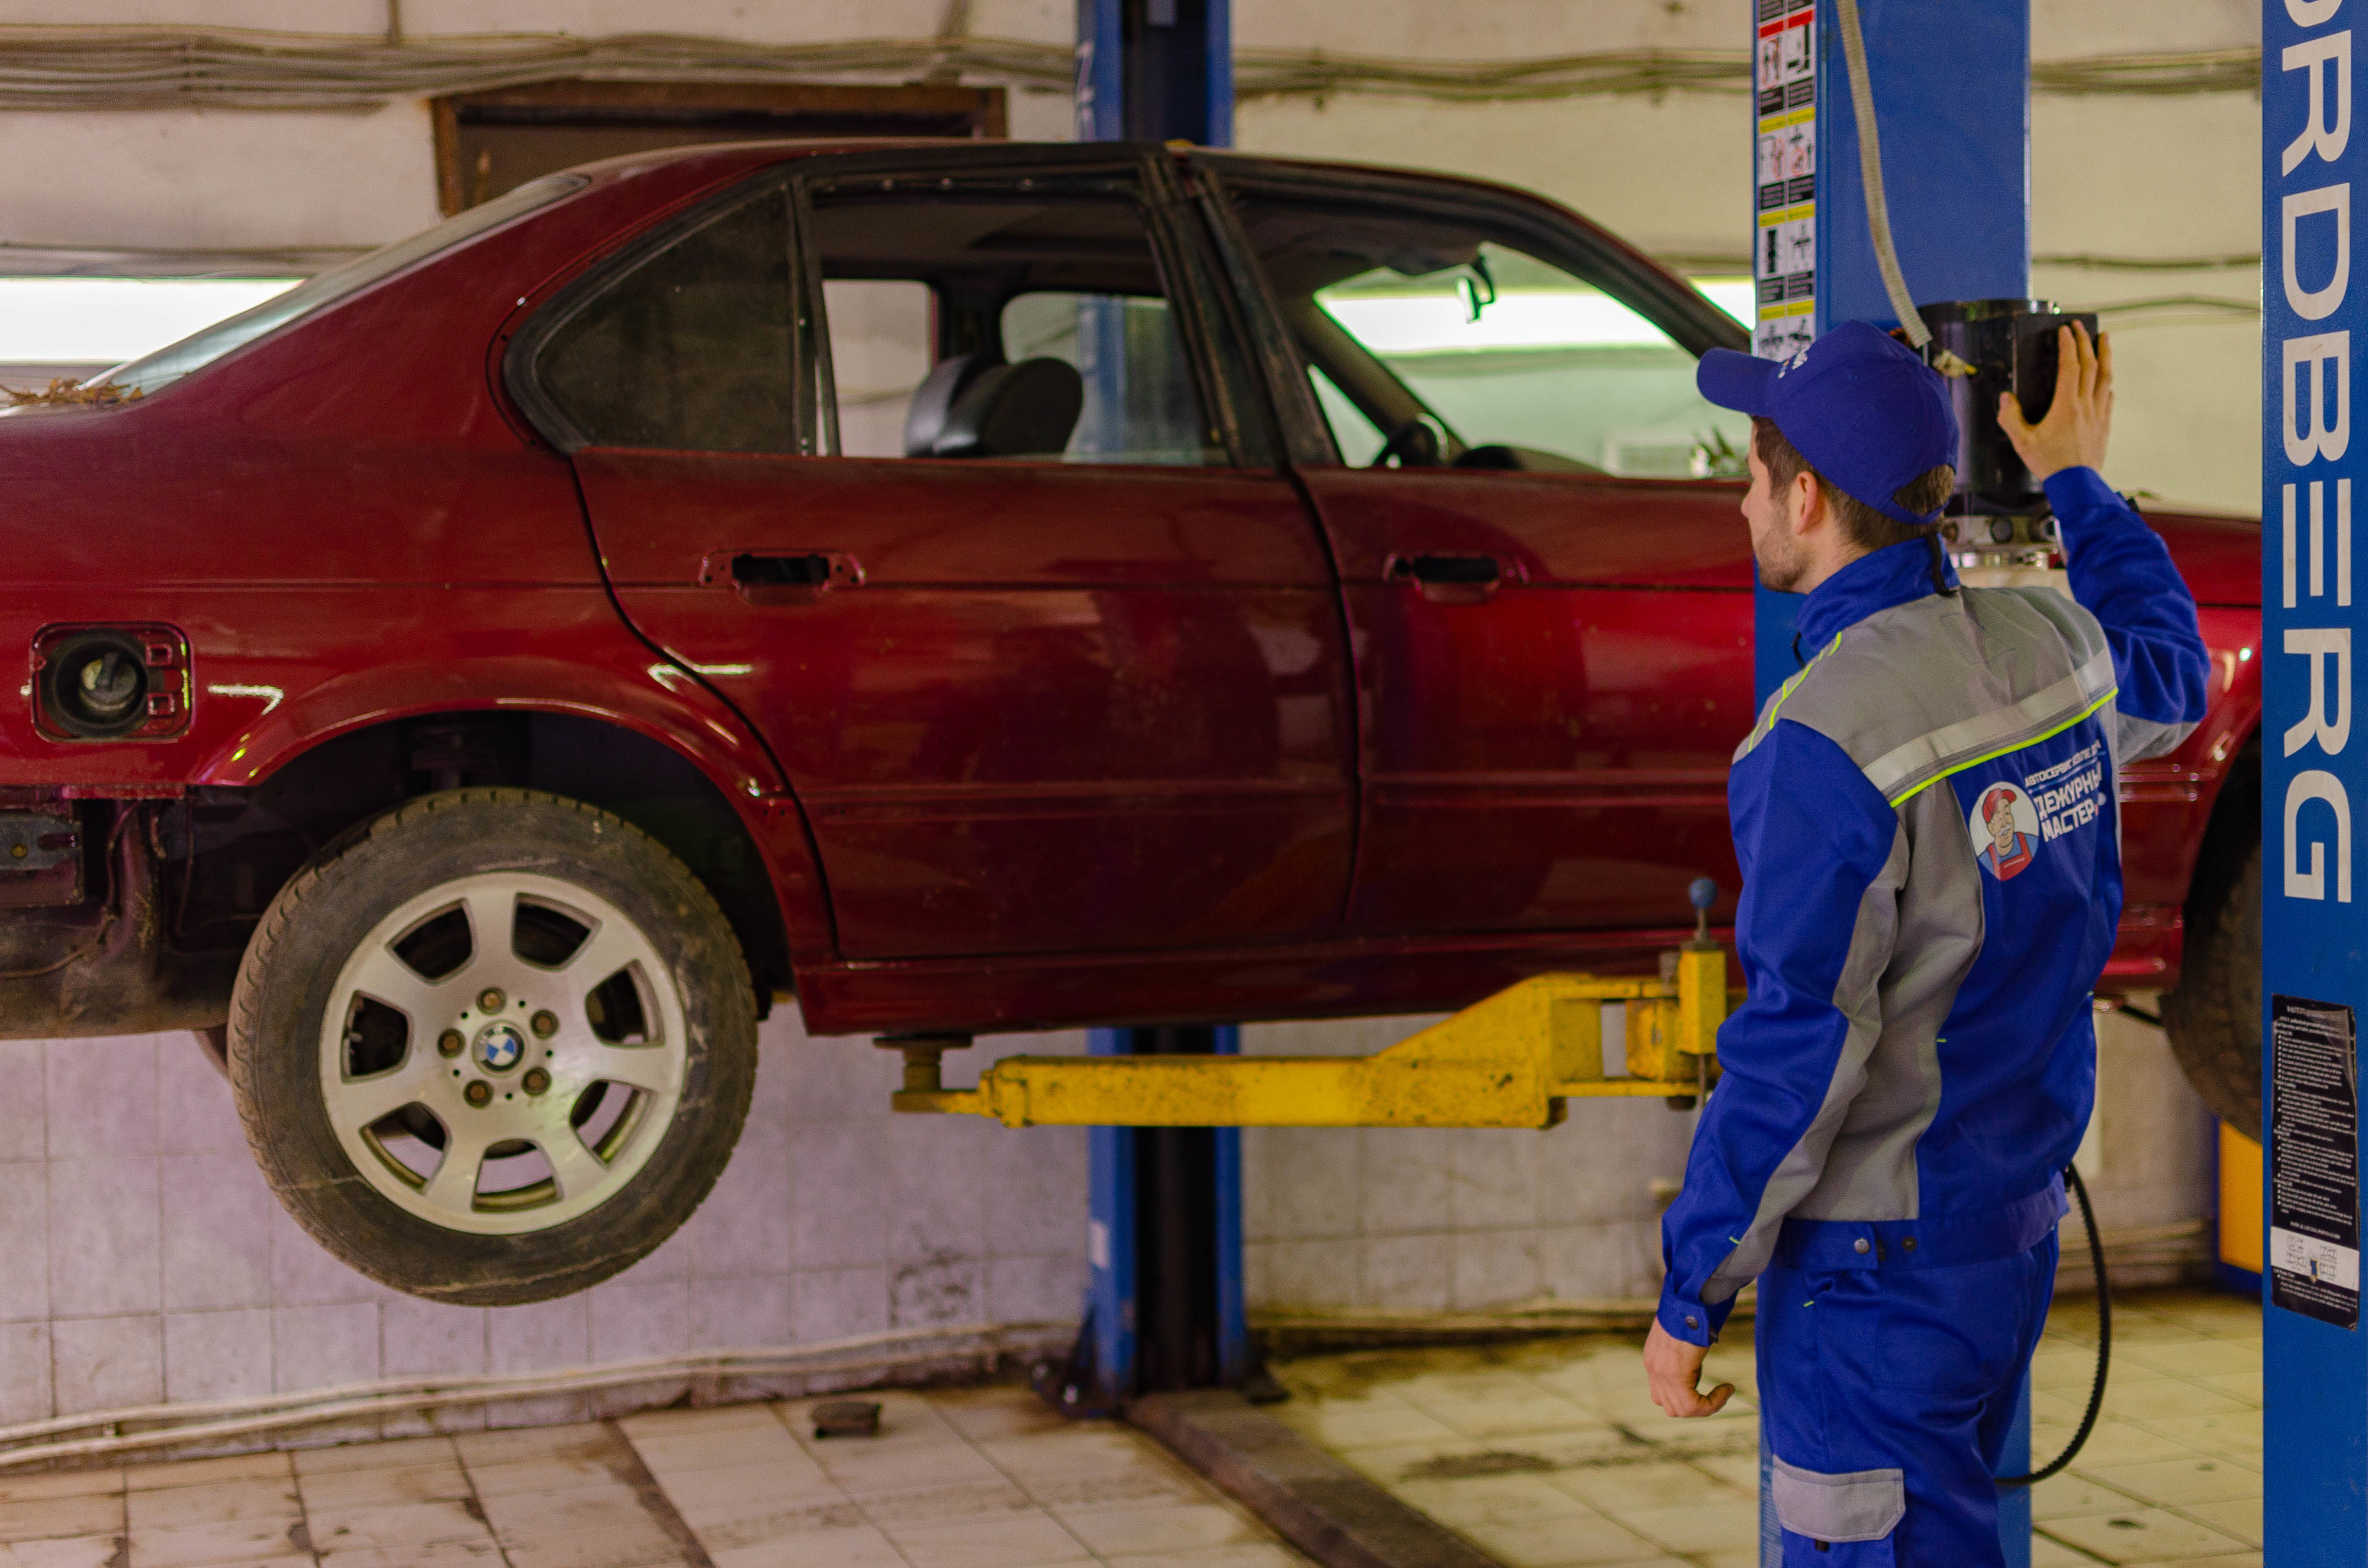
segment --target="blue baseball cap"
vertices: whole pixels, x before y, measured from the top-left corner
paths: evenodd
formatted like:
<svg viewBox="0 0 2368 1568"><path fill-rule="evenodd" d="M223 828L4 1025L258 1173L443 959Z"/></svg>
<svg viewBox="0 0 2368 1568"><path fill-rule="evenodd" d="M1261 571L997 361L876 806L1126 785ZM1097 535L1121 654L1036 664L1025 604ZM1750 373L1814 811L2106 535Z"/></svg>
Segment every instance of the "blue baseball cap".
<svg viewBox="0 0 2368 1568"><path fill-rule="evenodd" d="M1957 461L1959 431L1942 379L1918 354L1869 322L1850 320L1827 332L1807 347L1781 362L1730 349L1711 349L1700 360L1696 381L1702 395L1715 404L1771 421L1818 473L1850 496L1896 521L1919 526L1938 521L1940 507L1926 516L1910 512L1892 500L1896 491L1937 467Z"/></svg>

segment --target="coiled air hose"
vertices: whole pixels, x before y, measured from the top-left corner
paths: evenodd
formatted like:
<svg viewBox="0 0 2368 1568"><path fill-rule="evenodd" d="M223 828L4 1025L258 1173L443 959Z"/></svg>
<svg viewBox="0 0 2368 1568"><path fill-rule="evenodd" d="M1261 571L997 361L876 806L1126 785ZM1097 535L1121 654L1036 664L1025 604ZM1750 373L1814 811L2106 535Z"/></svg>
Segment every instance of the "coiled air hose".
<svg viewBox="0 0 2368 1568"><path fill-rule="evenodd" d="M2111 1301L2103 1245L2088 1193L2077 1168L2068 1165L2063 1173L2078 1204L2084 1222L2096 1288L2099 1324L2096 1369L2089 1403L2079 1426L2063 1451L2045 1466L2021 1476L1998 1478L1998 1484L2001 1489L2025 1487L2052 1477L2067 1466L2088 1440L2100 1416L2109 1372L2111 1340Z"/></svg>

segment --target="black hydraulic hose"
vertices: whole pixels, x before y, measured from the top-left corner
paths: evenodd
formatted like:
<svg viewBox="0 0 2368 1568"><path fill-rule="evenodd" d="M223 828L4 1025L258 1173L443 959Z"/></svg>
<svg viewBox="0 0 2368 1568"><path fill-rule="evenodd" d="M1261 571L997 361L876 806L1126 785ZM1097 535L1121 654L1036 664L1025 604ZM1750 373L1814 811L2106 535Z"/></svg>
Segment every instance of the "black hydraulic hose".
<svg viewBox="0 0 2368 1568"><path fill-rule="evenodd" d="M2105 1392L2110 1362L2111 1336L2111 1301L2103 1247L2089 1199L2077 1168L2068 1165L2063 1173L2078 1203L2083 1219L2095 1280L2099 1324L2096 1369L2089 1399L2080 1425L2063 1451L2045 1466L2023 1476L1998 1478L1998 1484L2001 1489L2028 1486L2055 1475L2070 1463L2089 1438L2099 1418Z"/></svg>

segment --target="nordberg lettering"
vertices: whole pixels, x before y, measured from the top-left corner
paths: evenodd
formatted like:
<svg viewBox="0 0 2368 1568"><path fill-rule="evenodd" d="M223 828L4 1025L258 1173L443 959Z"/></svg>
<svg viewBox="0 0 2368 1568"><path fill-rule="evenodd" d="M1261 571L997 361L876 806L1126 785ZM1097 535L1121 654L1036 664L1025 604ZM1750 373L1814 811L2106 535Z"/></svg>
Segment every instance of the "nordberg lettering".
<svg viewBox="0 0 2368 1568"><path fill-rule="evenodd" d="M2280 342L2282 457L2294 472L2281 487L2281 608L2305 611L2351 607L2351 481L2328 472L2348 452L2350 408L2349 331L2289 335ZM2317 34L2281 51L2283 71L2304 74L2307 87L2303 124L2281 154L2277 267L2286 305L2300 323L2324 322L2342 306L2349 288L2351 195L2349 182L2327 182L2347 148L2352 122L2351 33L2347 29ZM2335 772L2306 766L2293 775L2284 796L2282 892L2286 898L2324 901L2328 895L2328 856L2332 836L2334 898L2351 902L2351 824L2348 794ZM2308 660L2308 710L2282 733L2283 755L2291 758L2315 748L2318 757L2332 761L2348 744L2352 704L2352 640L2349 627L2288 625L2279 645L2283 655ZM2087 774L2038 798L2047 839L2078 824L2055 824L2089 804L2079 790ZM2288 17L2303 29L2321 28L2336 19L2343 0L2284 0ZM2333 491L2331 552L2328 547L2329 489Z"/></svg>

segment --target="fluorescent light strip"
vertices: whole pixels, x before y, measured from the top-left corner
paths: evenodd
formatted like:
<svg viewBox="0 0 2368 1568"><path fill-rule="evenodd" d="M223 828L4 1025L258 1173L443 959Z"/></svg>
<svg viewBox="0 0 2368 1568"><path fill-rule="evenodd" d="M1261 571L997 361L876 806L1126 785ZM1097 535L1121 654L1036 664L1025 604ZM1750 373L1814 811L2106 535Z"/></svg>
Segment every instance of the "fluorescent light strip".
<svg viewBox="0 0 2368 1568"><path fill-rule="evenodd" d="M0 278L0 362L47 364L86 362L113 364L145 355L282 292L301 279Z"/></svg>
<svg viewBox="0 0 2368 1568"><path fill-rule="evenodd" d="M1320 301L1324 309L1369 349L1383 354L1589 347L1674 347L1666 334L1643 316L1607 294L1577 289L1565 290L1506 290L1474 321L1463 300L1451 294L1343 294ZM1703 279L1695 284L1707 300L1741 324L1752 307L1754 291L1749 279Z"/></svg>

